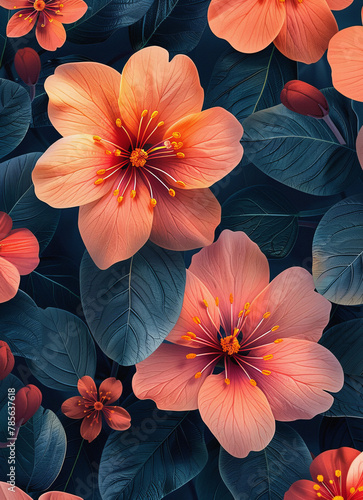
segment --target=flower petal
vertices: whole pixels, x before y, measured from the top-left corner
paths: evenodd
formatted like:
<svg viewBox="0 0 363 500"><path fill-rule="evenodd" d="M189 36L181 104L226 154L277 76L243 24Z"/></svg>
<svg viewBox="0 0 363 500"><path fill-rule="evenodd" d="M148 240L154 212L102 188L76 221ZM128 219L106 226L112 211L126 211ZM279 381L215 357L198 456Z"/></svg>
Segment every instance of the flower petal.
<svg viewBox="0 0 363 500"><path fill-rule="evenodd" d="M322 296L314 291L314 282L310 273L305 269L298 267L291 267L281 273L252 301L250 309L251 311L245 323L244 332L249 335L257 327L266 311L271 313L256 330L251 339L256 339L261 335L278 325L278 330L270 333L257 342L264 344L279 338L298 338L317 342L321 337L323 330L328 323L331 306L330 302Z"/></svg>
<svg viewBox="0 0 363 500"><path fill-rule="evenodd" d="M123 389L121 381L116 379L115 377L111 377L104 380L101 384L99 388L99 399L102 400L102 397L107 395L107 398L105 404L109 405L111 404L120 398Z"/></svg>
<svg viewBox="0 0 363 500"><path fill-rule="evenodd" d="M83 500L82 498L68 493L60 492L56 491L53 491L42 494L39 498L39 500ZM18 499L13 499L16 500Z"/></svg>
<svg viewBox="0 0 363 500"><path fill-rule="evenodd" d="M214 34L219 37L227 40L236 50L247 53L252 53L260 51L269 45L279 33L285 19L285 3L272 1L248 0L241 1L235 0L212 0L209 8L208 15L209 26Z"/></svg>
<svg viewBox="0 0 363 500"><path fill-rule="evenodd" d="M13 223L11 218L8 214L4 212L0 212L0 241L4 239L10 232L12 228Z"/></svg>
<svg viewBox="0 0 363 500"><path fill-rule="evenodd" d="M363 170L363 127L360 128L356 141L356 148L357 154L360 164Z"/></svg>
<svg viewBox="0 0 363 500"><path fill-rule="evenodd" d="M187 360L186 355L191 353L192 349L185 347L169 344L162 344L156 351L143 361L136 365L136 373L133 378L132 385L135 395L140 399L152 399L161 410L181 411L194 410L198 408L198 393L202 384L208 375L212 372L216 362L211 364L202 374L200 378L195 379L195 374L203 369L209 362L213 360L214 356L206 355Z"/></svg>
<svg viewBox="0 0 363 500"><path fill-rule="evenodd" d="M7 25L6 33L8 37L21 37L25 35L31 31L33 27L35 22L35 17L31 23L26 18L32 11L32 9L25 9L19 11L11 17Z"/></svg>
<svg viewBox="0 0 363 500"><path fill-rule="evenodd" d="M356 457L353 458L354 454L358 450L354 450L347 447L347 455L350 453L349 459L345 462L349 465L349 460L353 459L351 462L347 473L346 480L346 487L348 492L353 486L357 491L359 487L363 486L363 453L359 453Z"/></svg>
<svg viewBox="0 0 363 500"><path fill-rule="evenodd" d="M224 230L214 244L204 248L198 253L193 256L189 270L199 278L206 286L212 295L219 298L220 309L227 332L236 326L230 324L231 309L230 294L233 295L234 302L233 307L235 320L239 311L243 310L245 303L250 302L269 283L269 268L267 259L256 244L252 242L245 233Z"/></svg>
<svg viewBox="0 0 363 500"><path fill-rule="evenodd" d="M335 470L341 470L341 476L343 483L343 491L347 490L345 484L349 469L354 459L360 455L360 451L347 447L341 447L340 449L328 450L318 455L313 461L310 467L310 472L313 480L316 480L318 475L322 475L324 479L328 480L331 479L335 480Z"/></svg>
<svg viewBox="0 0 363 500"><path fill-rule="evenodd" d="M359 101L363 101L363 26L354 26L339 31L331 40L329 44L328 55L328 60L332 70L332 78L334 87L342 94L351 99Z"/></svg>
<svg viewBox="0 0 363 500"><path fill-rule="evenodd" d="M17 269L13 264L2 258L0 258L0 303L6 302L11 299L15 296L18 290L20 282L20 277L19 273Z"/></svg>
<svg viewBox="0 0 363 500"><path fill-rule="evenodd" d="M117 141L121 131L116 125L116 119L119 118L118 100L121 76L117 71L106 65L90 62L81 62L60 65L56 69L54 75L48 77L45 83L45 89L49 97L48 115L53 125L62 136L78 134L98 135L113 142Z"/></svg>
<svg viewBox="0 0 363 500"><path fill-rule="evenodd" d="M317 483L307 480L298 480L291 486L284 496L284 500L317 500L316 490L314 490L314 485Z"/></svg>
<svg viewBox="0 0 363 500"><path fill-rule="evenodd" d="M15 3L14 0L0 0L0 6L4 8L9 10L13 10L16 5L16 9L29 8L29 2L26 0L17 0Z"/></svg>
<svg viewBox="0 0 363 500"><path fill-rule="evenodd" d="M63 402L61 407L61 411L69 418L75 419L79 419L84 418L86 413L84 401L80 396L76 396L70 398Z"/></svg>
<svg viewBox="0 0 363 500"><path fill-rule="evenodd" d="M88 441L88 442L92 442L100 433L102 428L102 416L100 412L95 411L83 419L81 426L80 431L82 438ZM94 414L98 413L97 418Z"/></svg>
<svg viewBox="0 0 363 500"><path fill-rule="evenodd" d="M82 17L86 12L89 6L82 0L65 0L63 3L63 8L61 9L61 13L58 19L63 24L73 23Z"/></svg>
<svg viewBox="0 0 363 500"><path fill-rule="evenodd" d="M162 120L165 124L160 130L165 130L184 116L201 111L203 103L204 92L200 85L198 72L196 66L190 58L184 55L177 55L169 63L169 52L163 48L154 46L142 49L130 57L123 70L119 102L122 120L126 122L127 127L136 135L143 110L148 110L150 117L152 112L158 111L158 116L151 130ZM155 131L153 142L155 143L163 137Z"/></svg>
<svg viewBox="0 0 363 500"><path fill-rule="evenodd" d="M29 229L16 229L11 231L7 237L0 242L0 253L1 257L12 263L17 269L20 275L26 275L32 272L39 264L39 244L37 239Z"/></svg>
<svg viewBox="0 0 363 500"><path fill-rule="evenodd" d="M127 429L131 426L131 417L129 413L124 409L118 406L107 406L103 408L103 413L106 421L109 426L114 430L123 431Z"/></svg>
<svg viewBox="0 0 363 500"><path fill-rule="evenodd" d="M340 10L344 9L353 3L353 0L326 0L326 1L328 5L331 10Z"/></svg>
<svg viewBox="0 0 363 500"><path fill-rule="evenodd" d="M202 419L226 451L233 456L239 458L244 458L252 451L259 451L266 447L273 437L275 430L275 421L268 402L262 391L257 386L252 386L242 370L229 363L230 368L229 372L230 384L226 385L224 373L207 377L199 392L198 404Z"/></svg>
<svg viewBox="0 0 363 500"><path fill-rule="evenodd" d="M11 493L11 497L10 498L13 500L31 500L31 497L29 496L19 488L18 487L14 487L14 489ZM10 483L0 482L0 496L1 500L5 500L9 499L9 484Z"/></svg>
<svg viewBox="0 0 363 500"><path fill-rule="evenodd" d="M316 62L321 58L328 47L329 41L338 30L338 27L334 17L325 0L311 0L300 2L285 2L286 8L286 20L280 32L274 41L274 43L280 52L290 59L310 64Z"/></svg>
<svg viewBox="0 0 363 500"><path fill-rule="evenodd" d="M164 169L178 180L183 181L188 188L204 188L212 185L230 172L242 160L243 149L240 143L243 132L243 128L234 116L222 108L215 107L186 117L171 126L164 135L165 140L175 131L180 132L183 145L180 151L185 154L185 158L170 158L163 160ZM149 162L154 163L151 156Z"/></svg>
<svg viewBox="0 0 363 500"><path fill-rule="evenodd" d="M127 192L122 202L118 203L116 197L111 194L105 196L101 199L80 207L79 216L79 227L81 235L87 249L95 263L101 269L106 269L117 262L125 260L134 255L146 242L150 235L152 224L153 214L150 202L150 195L148 189L140 177L137 183L137 195L133 200Z"/></svg>
<svg viewBox="0 0 363 500"><path fill-rule="evenodd" d="M78 380L78 385L77 383L78 390L81 396L88 399L93 401L97 401L98 399L98 395L96 386L94 380L89 376L83 376L82 378Z"/></svg>
<svg viewBox="0 0 363 500"><path fill-rule="evenodd" d="M43 201L56 208L66 208L78 206L90 203L100 198L108 193L112 193L112 186L106 181L100 185L95 185L95 181L101 177L97 172L101 169L106 169L117 163L117 158L112 155L106 155L102 145L94 142L92 136L84 134L80 134L60 139L52 144L40 158L33 171L32 178L34 183L36 196Z"/></svg>
<svg viewBox="0 0 363 500"><path fill-rule="evenodd" d="M203 345L197 342L183 340L181 337L187 335L190 331L199 337L197 338L215 344L216 349L220 349L220 344L217 337L220 325L218 309L215 304L215 299L201 281L187 269L186 274L186 283L182 308L180 315L176 324L165 340L187 346L191 349L201 349ZM198 325L192 318L199 318L202 324ZM208 304L208 310L206 307L204 301ZM209 330L210 334L206 333L205 329Z"/></svg>
<svg viewBox="0 0 363 500"><path fill-rule="evenodd" d="M177 189L175 197L171 197L163 192L160 197L156 196L157 201L157 205L154 210L154 216L152 229L150 239L159 246L172 250L186 251L208 245L213 242L215 230L220 222L221 216L221 208L218 201L209 189L199 189L187 190Z"/></svg>
<svg viewBox="0 0 363 500"><path fill-rule="evenodd" d="M343 371L339 362L330 351L317 343L304 340L292 339L284 339L282 343L260 348L250 352L253 356L260 357L273 354L273 358L266 361L261 359L253 359L253 364L261 370L271 370L271 375L264 375L256 371L255 378L258 385L265 394L271 406L275 419L282 421L291 421L299 419L310 419L318 414L328 410L334 401L333 397L324 391L337 392L342 388L344 380Z"/></svg>
<svg viewBox="0 0 363 500"><path fill-rule="evenodd" d="M46 16L42 13L39 18L36 28L36 37L39 44L43 49L50 51L54 51L59 48L65 43L66 39L66 34L65 29L62 23L53 18L51 23Z"/></svg>

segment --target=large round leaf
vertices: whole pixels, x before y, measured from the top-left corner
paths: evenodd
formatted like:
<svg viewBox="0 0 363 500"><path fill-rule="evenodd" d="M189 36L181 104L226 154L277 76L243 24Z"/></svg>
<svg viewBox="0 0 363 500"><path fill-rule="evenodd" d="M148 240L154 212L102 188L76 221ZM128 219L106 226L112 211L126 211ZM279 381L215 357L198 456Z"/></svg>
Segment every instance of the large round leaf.
<svg viewBox="0 0 363 500"><path fill-rule="evenodd" d="M31 175L37 161L40 157L42 153L29 153L9 160L0 164L0 210L8 213L13 221L13 228L28 228L38 239L41 251L44 250L52 238L59 222L60 211L53 208L38 199L35 195Z"/></svg>
<svg viewBox="0 0 363 500"><path fill-rule="evenodd" d="M324 216L320 222L314 236L313 245L313 276L317 290L329 300L336 303L346 305L356 305L363 304L363 195L357 195L343 200L331 208Z"/></svg>
<svg viewBox="0 0 363 500"><path fill-rule="evenodd" d="M240 500L281 500L285 493L294 482L300 479L310 479L309 467L311 462L311 455L306 445L298 433L288 426L279 423L274 437L268 446L260 452L251 452L245 459L239 459L231 456L225 450L221 449L220 458L220 472L224 481L234 497Z"/></svg>
<svg viewBox="0 0 363 500"><path fill-rule="evenodd" d="M222 206L222 220L221 224L223 229L229 229L235 231L243 231L257 244L267 257L272 258L284 258L289 254L293 247L297 238L298 232L298 214L296 210L284 197L282 193L274 188L267 186L252 186L239 191L231 196Z"/></svg>
<svg viewBox="0 0 363 500"><path fill-rule="evenodd" d="M110 436L103 451L100 465L99 476L100 491L103 500L128 500L132 498L159 500L172 491L182 486L199 473L207 461L207 451L204 441L202 420L197 412L166 412L158 410L150 400L137 402L127 409L130 410L132 427L123 433L113 432Z"/></svg>
<svg viewBox="0 0 363 500"><path fill-rule="evenodd" d="M272 45L256 54L245 54L238 52L231 48L224 52L216 62L206 95L205 107L221 106L231 112L241 122L254 112L280 104L280 94L285 84L290 80L297 78L297 63L286 58Z"/></svg>
<svg viewBox="0 0 363 500"><path fill-rule="evenodd" d="M0 79L0 157L3 157L15 149L20 143L24 137L29 127L31 116L31 105L29 95L26 90L16 83L5 79Z"/></svg>
<svg viewBox="0 0 363 500"><path fill-rule="evenodd" d="M330 108L330 117L341 133L346 141L345 145L339 144L333 133L324 121L301 115L290 111L281 104L253 114L243 122L244 130L243 143L248 159L266 174L278 181L298 190L315 195L332 195L343 191L358 178L361 172L361 168L356 154L355 143L357 132L357 118L351 107L351 101L343 96L333 89L326 89L322 91L327 98Z"/></svg>
<svg viewBox="0 0 363 500"><path fill-rule="evenodd" d="M69 312L53 308L47 308L40 316L40 321L42 325L42 347L36 359L27 363L33 375L43 384L53 389L60 390L68 390L72 387L77 387L77 383L80 378L86 375L94 378L96 367L96 352L93 339L87 327L80 319Z"/></svg>
<svg viewBox="0 0 363 500"><path fill-rule="evenodd" d="M123 365L132 365L141 361L151 354L162 342L176 323L181 310L185 284L185 268L182 254L163 249L149 242L130 259L116 264L104 271L99 270L86 252L81 264L81 296L84 313L92 334L102 350L112 359Z"/></svg>

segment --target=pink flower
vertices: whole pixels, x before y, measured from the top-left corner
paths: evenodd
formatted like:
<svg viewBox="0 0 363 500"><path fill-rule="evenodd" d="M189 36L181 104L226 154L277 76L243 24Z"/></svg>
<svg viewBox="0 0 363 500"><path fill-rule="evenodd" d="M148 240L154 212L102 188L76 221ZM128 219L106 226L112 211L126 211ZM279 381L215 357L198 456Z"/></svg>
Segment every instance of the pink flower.
<svg viewBox="0 0 363 500"><path fill-rule="evenodd" d="M338 449L325 451L316 457L313 461L310 467L310 471L313 481L307 480L300 480L294 483L285 495L283 500L361 500L363 497L363 453L351 448L343 447Z"/></svg>
<svg viewBox="0 0 363 500"><path fill-rule="evenodd" d="M18 290L20 282L20 275L26 275L32 272L39 264L39 245L37 240L33 234L27 229L16 229L12 230L12 221L9 215L0 211L0 303L6 302L15 296Z"/></svg>
<svg viewBox="0 0 363 500"><path fill-rule="evenodd" d="M154 400L160 409L181 411L199 409L203 420L224 448L234 456L243 458L251 451L261 451L273 437L275 430L275 420L288 421L299 419L309 419L326 410L332 405L333 397L324 390L335 392L340 390L343 384L343 372L338 360L326 349L317 343L328 320L331 306L327 300L315 292L312 276L304 269L296 267L285 270L269 283L269 269L267 259L255 244L242 232L223 231L217 242L203 249L193 257L187 276L183 306L178 322L167 338L170 344L163 344L147 359L136 365L137 371L133 380L133 388L137 398Z"/></svg>
<svg viewBox="0 0 363 500"><path fill-rule="evenodd" d="M249 53L259 52L273 42L279 51L289 58L309 64L318 61L327 49L330 38L339 30L331 10L340 10L350 5L354 0L212 0L208 12L208 18L211 30L219 37L225 39L236 49L242 52Z"/></svg>
<svg viewBox="0 0 363 500"><path fill-rule="evenodd" d="M61 208L79 206L79 229L86 247L97 266L104 270L117 262L131 257L150 239L159 246L174 250L188 250L210 244L214 238L214 231L220 220L220 205L208 187L226 175L240 162L243 150L240 141L243 129L234 116L222 108L214 108L202 111L203 93L196 68L192 60L183 55L176 55L170 63L168 52L160 47L148 47L134 54L125 65L122 75L108 66L90 62L66 64L57 68L55 74L46 80L45 87L50 99L49 116L54 126L64 137L51 146L39 160L33 172L33 179L37 196L51 206Z"/></svg>
<svg viewBox="0 0 363 500"><path fill-rule="evenodd" d="M63 24L73 23L82 17L87 10L88 6L83 0L0 0L0 6L10 10L21 9L11 17L8 23L6 33L9 38L25 36L36 24L36 37L40 46L46 50L53 51L62 46L66 40L66 33Z"/></svg>
<svg viewBox="0 0 363 500"><path fill-rule="evenodd" d="M122 383L113 377L107 379L102 382L99 388L99 394L92 378L88 376L84 376L78 382L78 390L81 396L78 396L67 399L62 405L61 410L67 417L75 419L83 419L80 432L83 438L90 442L92 441L100 434L102 426L102 413L107 423L112 429L121 431L129 428L131 418L128 412L124 409L118 406L109 406L121 396L122 390Z"/></svg>
<svg viewBox="0 0 363 500"><path fill-rule="evenodd" d="M24 492L18 487L14 487L15 490L9 491L9 483L0 482L0 496L1 500L32 500L31 497ZM62 492L52 491L42 494L39 498L39 500L83 500L81 497L66 493Z"/></svg>

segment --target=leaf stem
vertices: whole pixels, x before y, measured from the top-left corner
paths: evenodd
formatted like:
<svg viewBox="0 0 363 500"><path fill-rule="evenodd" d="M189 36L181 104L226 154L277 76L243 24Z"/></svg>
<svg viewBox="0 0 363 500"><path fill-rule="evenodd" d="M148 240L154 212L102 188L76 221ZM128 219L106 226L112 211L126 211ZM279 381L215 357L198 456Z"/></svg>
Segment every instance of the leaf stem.
<svg viewBox="0 0 363 500"><path fill-rule="evenodd" d="M111 369L111 372L110 377L116 377L116 376L118 372L119 364L117 362L113 361Z"/></svg>
<svg viewBox="0 0 363 500"><path fill-rule="evenodd" d="M346 143L344 139L335 125L329 115L327 115L322 118L331 130L338 141L341 145L345 145Z"/></svg>
<svg viewBox="0 0 363 500"><path fill-rule="evenodd" d="M84 439L82 439L78 452L76 457L71 471L66 483L63 491L65 492L66 490L73 473L78 460L81 452L84 441Z"/></svg>

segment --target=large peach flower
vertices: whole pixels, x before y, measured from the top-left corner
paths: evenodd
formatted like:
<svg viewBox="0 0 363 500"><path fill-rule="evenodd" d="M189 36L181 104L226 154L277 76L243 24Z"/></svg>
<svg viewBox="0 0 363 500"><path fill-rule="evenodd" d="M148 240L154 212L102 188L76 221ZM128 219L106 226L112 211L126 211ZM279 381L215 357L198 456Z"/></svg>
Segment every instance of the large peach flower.
<svg viewBox="0 0 363 500"><path fill-rule="evenodd" d="M343 386L343 371L337 359L325 348L317 343L328 320L331 306L327 300L315 292L312 276L304 269L296 267L285 270L269 283L269 269L267 259L255 244L242 232L223 231L217 242L203 249L193 257L187 276L185 294L181 314L176 325L167 338L170 343L163 344L147 359L136 365L137 371L133 379L133 390L139 399L153 399L160 409L181 411L199 409L203 420L224 448L234 456L243 458L251 451L262 450L274 436L275 420L286 421L311 418L329 408L334 398L324 390L337 392Z"/></svg>
<svg viewBox="0 0 363 500"><path fill-rule="evenodd" d="M332 70L332 78L334 87L341 93L347 97L359 101L363 101L363 26L353 26L340 31L330 40L328 51L328 61ZM363 9L361 10L362 21L363 23Z"/></svg>
<svg viewBox="0 0 363 500"><path fill-rule="evenodd" d="M202 111L203 93L195 65L187 56L177 55L170 63L167 51L159 47L149 47L134 54L125 65L122 75L108 66L90 62L66 64L57 68L55 75L48 78L45 87L50 99L49 116L54 126L64 137L51 146L39 160L33 172L36 195L52 206L58 208L80 206L79 219L80 233L93 260L102 269L131 256L141 248L149 238L158 245L173 250L187 250L210 244L213 240L215 228L220 223L220 205L208 187L226 175L240 162L243 150L240 141L243 129L234 116L222 108L214 108Z"/></svg>
<svg viewBox="0 0 363 500"><path fill-rule="evenodd" d="M208 13L209 25L214 34L221 38L225 39L236 49L241 52L250 53L258 52L273 42L280 52L290 59L306 63L312 63L318 61L327 49L330 38L339 30L331 10L340 10L350 5L353 0L212 0Z"/></svg>
<svg viewBox="0 0 363 500"><path fill-rule="evenodd" d="M32 498L24 492L19 487L13 486L6 482L0 482L0 500L32 500ZM39 498L39 500L84 500L80 497L75 495L57 491L51 491L43 494Z"/></svg>
<svg viewBox="0 0 363 500"><path fill-rule="evenodd" d="M4 212L0 212L0 303L6 302L14 297L18 290L20 282L20 275L26 275L32 272L39 264L39 245L35 236L27 229L12 229L12 220L10 216Z"/></svg>
<svg viewBox="0 0 363 500"><path fill-rule="evenodd" d="M294 483L285 495L284 500L363 500L363 453L357 450L343 446L342 448L326 451L317 456L313 461L310 467L310 471L313 481L307 480L300 480Z"/></svg>
<svg viewBox="0 0 363 500"><path fill-rule="evenodd" d="M36 24L36 37L40 46L46 50L53 51L62 46L66 40L66 32L63 25L75 22L83 16L87 10L88 5L82 0L0 0L0 6L10 10L19 9L9 20L6 33L9 38L20 37L26 35Z"/></svg>

